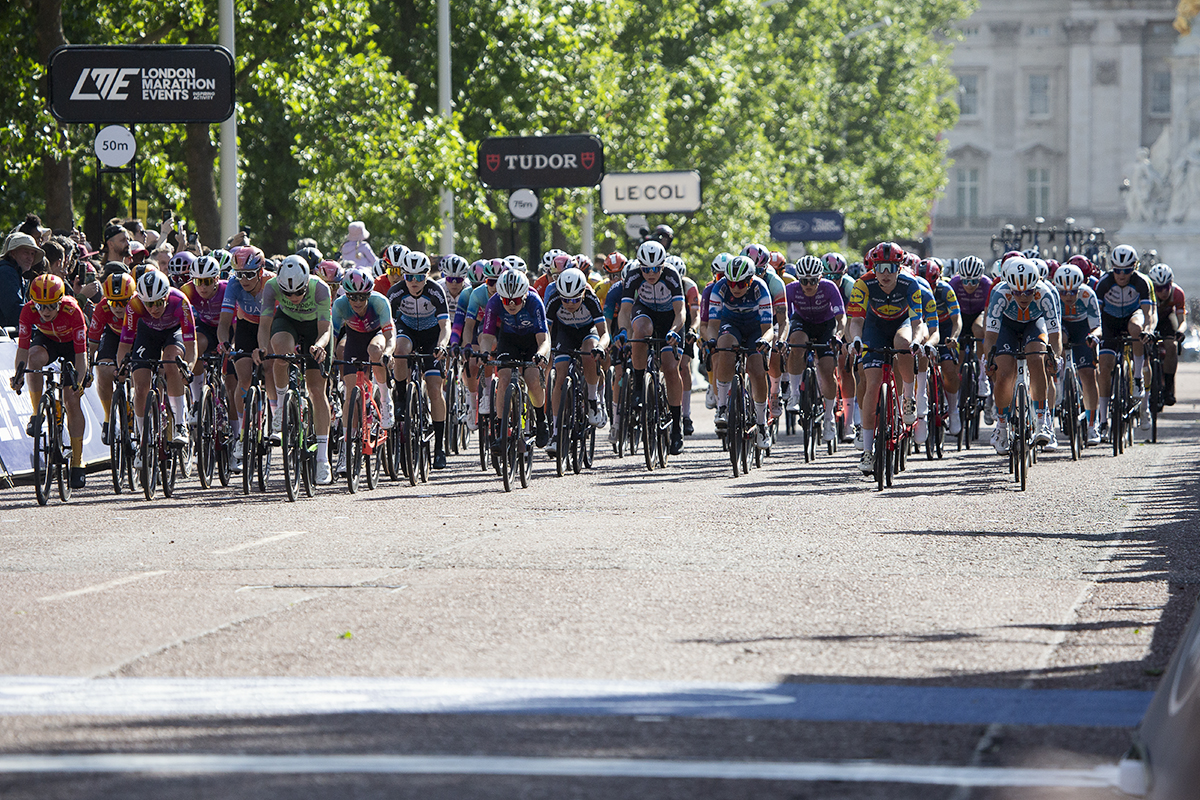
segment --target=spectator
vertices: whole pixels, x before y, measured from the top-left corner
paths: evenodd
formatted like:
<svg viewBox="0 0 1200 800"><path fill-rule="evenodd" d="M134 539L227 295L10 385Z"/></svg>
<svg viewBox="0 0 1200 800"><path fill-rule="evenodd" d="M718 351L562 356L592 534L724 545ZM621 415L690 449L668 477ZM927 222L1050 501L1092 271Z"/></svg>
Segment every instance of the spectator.
<svg viewBox="0 0 1200 800"><path fill-rule="evenodd" d="M39 245L48 241L51 231L41 225L41 219L37 214L29 213L26 217L25 221L17 228L17 232L27 233Z"/></svg>
<svg viewBox="0 0 1200 800"><path fill-rule="evenodd" d="M101 262L118 261L123 261L130 255L128 231L122 226L111 221L105 228L101 252Z"/></svg>
<svg viewBox="0 0 1200 800"><path fill-rule="evenodd" d="M148 252L152 252L157 246L161 237L158 232L153 230L147 230L145 234L145 240L143 244Z"/></svg>
<svg viewBox="0 0 1200 800"><path fill-rule="evenodd" d="M157 269L165 274L168 274L168 266L170 259L174 256L174 251L171 245L163 243L150 254L150 258L154 263Z"/></svg>
<svg viewBox="0 0 1200 800"><path fill-rule="evenodd" d="M378 259L367 241L370 235L362 221L354 221L349 224L347 238L341 245L341 251L342 259L354 262L355 266L370 270L374 266Z"/></svg>
<svg viewBox="0 0 1200 800"><path fill-rule="evenodd" d="M131 265L135 266L147 260L150 255L150 251L143 245L135 241L130 244L130 255Z"/></svg>
<svg viewBox="0 0 1200 800"><path fill-rule="evenodd" d="M144 244L146 240L146 230L140 219L127 219L122 223L123 227L127 230L130 238L139 243Z"/></svg>
<svg viewBox="0 0 1200 800"><path fill-rule="evenodd" d="M41 263L45 254L31 235L21 232L14 232L7 237L0 252L0 327L17 327L24 300L25 285L27 281L26 275L32 275L34 271Z"/></svg>

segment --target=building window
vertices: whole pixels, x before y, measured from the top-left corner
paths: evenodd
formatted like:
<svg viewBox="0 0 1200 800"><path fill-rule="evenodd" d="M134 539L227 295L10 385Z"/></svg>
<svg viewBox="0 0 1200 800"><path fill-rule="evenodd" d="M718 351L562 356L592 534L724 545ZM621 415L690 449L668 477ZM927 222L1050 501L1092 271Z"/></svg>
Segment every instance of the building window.
<svg viewBox="0 0 1200 800"><path fill-rule="evenodd" d="M1027 211L1029 216L1048 216L1050 203L1050 168L1027 168Z"/></svg>
<svg viewBox="0 0 1200 800"><path fill-rule="evenodd" d="M1167 71L1154 71L1151 76L1150 103L1150 114L1157 116L1169 116L1171 112L1171 73Z"/></svg>
<svg viewBox="0 0 1200 800"><path fill-rule="evenodd" d="M960 115L966 117L974 117L979 115L979 92L978 87L979 81L977 75L961 75L959 79L959 101Z"/></svg>
<svg viewBox="0 0 1200 800"><path fill-rule="evenodd" d="M971 27L965 27L960 30L964 38L965 39L978 38L981 29L977 26L973 26Z"/></svg>
<svg viewBox="0 0 1200 800"><path fill-rule="evenodd" d="M956 215L960 218L969 218L973 219L979 217L979 168L956 168Z"/></svg>
<svg viewBox="0 0 1200 800"><path fill-rule="evenodd" d="M1050 83L1049 76L1044 74L1029 75L1029 116L1034 117L1046 117L1050 115Z"/></svg>
<svg viewBox="0 0 1200 800"><path fill-rule="evenodd" d="M1051 32L1050 26L1029 26L1027 29L1027 35L1031 37L1049 37Z"/></svg>

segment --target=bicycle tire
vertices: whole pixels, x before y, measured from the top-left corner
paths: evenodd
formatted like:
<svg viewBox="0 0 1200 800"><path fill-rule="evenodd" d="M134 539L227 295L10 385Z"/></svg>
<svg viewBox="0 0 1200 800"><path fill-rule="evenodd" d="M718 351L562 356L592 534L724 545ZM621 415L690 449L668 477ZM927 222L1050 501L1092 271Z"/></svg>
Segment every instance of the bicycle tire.
<svg viewBox="0 0 1200 800"><path fill-rule="evenodd" d="M254 415L258 406L257 399L259 392L258 386L250 386L244 400L244 414L241 434L242 446L242 473L243 495L249 495L251 491L255 463L256 439L254 433L256 426Z"/></svg>
<svg viewBox="0 0 1200 800"><path fill-rule="evenodd" d="M142 460L141 479L144 496L147 501L153 500L156 492L159 469L159 445L161 437L157 390L151 388L147 394L142 426L141 449Z"/></svg>
<svg viewBox="0 0 1200 800"><path fill-rule="evenodd" d="M114 494L122 494L124 487L124 477L128 455L127 442L128 433L126 429L128 424L125 394L123 386L118 385L114 392L110 407L109 436L110 462L111 476Z"/></svg>
<svg viewBox="0 0 1200 800"><path fill-rule="evenodd" d="M350 397L349 416L345 432L345 439L346 457L345 461L347 482L350 493L354 494L358 492L360 476L363 464L363 455L362 397L359 389L356 385L351 391Z"/></svg>
<svg viewBox="0 0 1200 800"><path fill-rule="evenodd" d="M735 373L730 388L726 408L726 423L725 436L729 456L735 478L739 476L740 464L740 451L744 441L742 434L742 412L741 403L742 397L740 377Z"/></svg>
<svg viewBox="0 0 1200 800"><path fill-rule="evenodd" d="M655 416L656 427L655 450L656 466L661 469L666 467L669 461L670 453L670 440L673 423L666 392L664 378L658 373L653 383L653 395L656 409Z"/></svg>
<svg viewBox="0 0 1200 800"><path fill-rule="evenodd" d="M404 384L404 432L402 441L404 461L404 474L411 486L416 486L419 480L419 465L421 441L419 397L417 387L411 379Z"/></svg>
<svg viewBox="0 0 1200 800"><path fill-rule="evenodd" d="M54 453L55 475L60 502L70 502L72 491L69 480L69 470L70 456L68 452L68 448L64 447L62 419L61 414L56 419L56 424L51 428L52 440L52 448Z"/></svg>
<svg viewBox="0 0 1200 800"><path fill-rule="evenodd" d="M586 399L585 383L580 376L576 375L575 388L573 395L571 422L570 448L568 452L571 470L575 474L579 474L583 467L583 452L588 429L592 427L588 418L588 406Z"/></svg>
<svg viewBox="0 0 1200 800"><path fill-rule="evenodd" d="M196 433L197 445L196 449L197 467L197 474L201 487L205 489L211 488L213 475L215 470L216 450L215 411L211 387L205 385L201 391Z"/></svg>
<svg viewBox="0 0 1200 800"><path fill-rule="evenodd" d="M1157 426L1158 416L1164 406L1163 403L1165 388L1161 361L1157 355L1158 343L1154 342L1149 346L1155 353L1146 359L1150 365L1150 371L1151 375L1147 408L1150 416L1150 439L1151 443L1157 443Z"/></svg>
<svg viewBox="0 0 1200 800"><path fill-rule="evenodd" d="M559 393L558 413L555 421L556 429L556 442L555 465L557 476L562 478L570 466L569 459L569 453L575 431L573 423L574 403L574 379L573 370L568 368Z"/></svg>
<svg viewBox="0 0 1200 800"><path fill-rule="evenodd" d="M431 470L433 441L434 437L429 397L422 388L423 384L418 384L419 414L420 425L419 432L420 446L418 452L418 478L421 483L427 483Z"/></svg>
<svg viewBox="0 0 1200 800"><path fill-rule="evenodd" d="M35 495L39 505L44 506L48 504L53 480L50 428L52 424L52 412L53 406L44 393L35 411L40 418L35 420L33 430L33 440L32 459L34 474Z"/></svg>
<svg viewBox="0 0 1200 800"><path fill-rule="evenodd" d="M1113 384L1110 403L1110 431L1112 448L1114 457L1120 456L1122 449L1124 413L1122 389L1124 384L1123 360L1118 356L1117 365L1112 376Z"/></svg>
<svg viewBox="0 0 1200 800"><path fill-rule="evenodd" d="M516 441L520 434L519 412L515 404L515 387L516 381L514 376L506 387L500 419L500 471L504 492L511 492L518 467L516 462L518 453Z"/></svg>
<svg viewBox="0 0 1200 800"><path fill-rule="evenodd" d="M364 467L368 490L375 490L378 486L382 463L387 457L387 447L379 448L378 432L380 425L380 421L370 403L368 401L363 422L363 436L366 441L374 442L370 454L366 454L364 446Z"/></svg>
<svg viewBox="0 0 1200 800"><path fill-rule="evenodd" d="M882 491L888 484L888 477L891 461L888 449L890 418L890 390L886 381L880 384L876 410L876 427L873 454L874 468L873 473L877 486L877 491Z"/></svg>
<svg viewBox="0 0 1200 800"><path fill-rule="evenodd" d="M1027 488L1027 474L1029 463L1029 438L1031 433L1029 423L1029 399L1025 385L1022 383L1017 386L1014 401L1014 421L1013 444L1011 448L1015 470L1014 480L1020 484L1022 492Z"/></svg>
<svg viewBox="0 0 1200 800"><path fill-rule="evenodd" d="M518 451L519 461L518 477L522 488L527 488L532 477L533 457L535 453L533 423L535 416L533 404L526 387L522 381L519 385L520 391L518 400L522 405L520 447Z"/></svg>
<svg viewBox="0 0 1200 800"><path fill-rule="evenodd" d="M159 468L161 473L160 482L164 497L169 498L173 496L177 476L179 469L179 463L182 458L183 449L175 446L164 439L160 439L160 451ZM165 420L165 425L159 430L174 431L174 418L168 407L160 406L159 410L160 420Z"/></svg>
<svg viewBox="0 0 1200 800"><path fill-rule="evenodd" d="M303 491L307 497L311 498L314 493L314 487L316 483L316 468L318 447L315 430L314 415L311 398L305 394L301 411L301 425L302 437L300 453L301 479Z"/></svg>
<svg viewBox="0 0 1200 800"><path fill-rule="evenodd" d="M740 458L742 473L749 474L753 460L751 456L750 449L755 447L755 432L754 423L751 422L750 411L752 404L749 391L744 379L742 383L741 401L743 425L741 435Z"/></svg>
<svg viewBox="0 0 1200 800"><path fill-rule="evenodd" d="M255 451L256 457L255 466L258 490L261 494L266 491L266 484L270 469L270 432L273 426L273 417L270 405L263 391L259 392L258 399L260 413L256 415L256 419L259 423L259 429L254 433L257 443Z"/></svg>
<svg viewBox="0 0 1200 800"><path fill-rule="evenodd" d="M300 438L298 404L295 391L290 389L285 394L280 412L282 416L281 425L281 457L285 490L288 501L293 503L297 498L300 480Z"/></svg>
<svg viewBox="0 0 1200 800"><path fill-rule="evenodd" d="M658 431L658 411L654 387L654 379L648 369L643 377L642 398L642 406L640 414L640 422L644 461L648 471L654 471L656 464L656 455Z"/></svg>

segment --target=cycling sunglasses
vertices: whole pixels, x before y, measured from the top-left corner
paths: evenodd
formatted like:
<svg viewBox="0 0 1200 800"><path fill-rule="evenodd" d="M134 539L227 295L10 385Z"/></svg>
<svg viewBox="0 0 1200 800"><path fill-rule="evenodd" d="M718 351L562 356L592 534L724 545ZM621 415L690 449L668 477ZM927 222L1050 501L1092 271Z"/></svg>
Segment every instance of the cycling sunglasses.
<svg viewBox="0 0 1200 800"><path fill-rule="evenodd" d="M525 302L525 298L502 298L502 303L506 306L518 306Z"/></svg>
<svg viewBox="0 0 1200 800"><path fill-rule="evenodd" d="M813 285L818 285L821 279L817 278L801 278L797 281L802 285L810 286Z"/></svg>
<svg viewBox="0 0 1200 800"><path fill-rule="evenodd" d="M751 278L741 281L730 281L729 283L731 287L739 289L744 289L749 287L753 282L753 278Z"/></svg>
<svg viewBox="0 0 1200 800"><path fill-rule="evenodd" d="M461 283L465 281L465 277L447 276L445 279L447 283Z"/></svg>
<svg viewBox="0 0 1200 800"><path fill-rule="evenodd" d="M581 296L579 297L569 298L563 296L562 301L565 304L577 304L582 303L584 298Z"/></svg>
<svg viewBox="0 0 1200 800"><path fill-rule="evenodd" d="M1036 287L1024 290L1013 290L1013 294L1022 297L1032 296L1036 290Z"/></svg>
<svg viewBox="0 0 1200 800"><path fill-rule="evenodd" d="M218 283L218 278L196 278L193 282L199 286L212 286Z"/></svg>
<svg viewBox="0 0 1200 800"><path fill-rule="evenodd" d="M283 294L288 297L295 297L303 295L307 292L307 287L294 291L283 290Z"/></svg>
<svg viewBox="0 0 1200 800"><path fill-rule="evenodd" d="M418 273L414 274L405 274L404 277L405 280L411 282L418 282L418 283L426 281L427 275L423 273Z"/></svg>
<svg viewBox="0 0 1200 800"><path fill-rule="evenodd" d="M1136 268L1130 267L1128 268L1114 268L1111 270L1114 274L1118 274L1122 275L1131 274L1135 271Z"/></svg>
<svg viewBox="0 0 1200 800"><path fill-rule="evenodd" d="M257 278L259 274L257 270L252 271L246 270L244 271L240 270L235 272L237 279L241 281L251 281Z"/></svg>
<svg viewBox="0 0 1200 800"><path fill-rule="evenodd" d="M655 274L660 272L662 268L661 266L641 266L640 269L641 271L646 273Z"/></svg>
<svg viewBox="0 0 1200 800"><path fill-rule="evenodd" d="M153 301L146 304L149 308L153 308L164 307L167 303L167 299L162 299Z"/></svg>
<svg viewBox="0 0 1200 800"><path fill-rule="evenodd" d="M894 274L899 272L901 265L897 262L880 262L875 269L876 273Z"/></svg>
<svg viewBox="0 0 1200 800"><path fill-rule="evenodd" d="M368 291L363 293L348 293L346 295L350 302L366 302L369 298L370 294Z"/></svg>

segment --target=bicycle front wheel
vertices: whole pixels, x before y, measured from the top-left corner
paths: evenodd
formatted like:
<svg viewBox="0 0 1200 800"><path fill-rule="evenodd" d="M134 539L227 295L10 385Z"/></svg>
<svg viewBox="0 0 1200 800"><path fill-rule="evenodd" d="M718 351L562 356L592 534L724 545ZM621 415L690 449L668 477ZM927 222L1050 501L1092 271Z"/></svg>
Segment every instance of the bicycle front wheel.
<svg viewBox="0 0 1200 800"><path fill-rule="evenodd" d="M214 398L211 388L206 386L202 389L196 433L197 443L196 451L197 461L197 474L202 488L207 489L211 487L216 459L216 435Z"/></svg>
<svg viewBox="0 0 1200 800"><path fill-rule="evenodd" d="M574 423L573 419L574 405L574 377L569 370L564 379L558 398L558 412L556 416L556 445L555 464L558 477L563 477L569 467L569 452L574 436Z"/></svg>
<svg viewBox="0 0 1200 800"><path fill-rule="evenodd" d="M145 499L152 500L156 492L159 470L161 431L160 427L161 423L158 406L159 402L157 391L151 389L147 395L142 427L141 448L141 478Z"/></svg>
<svg viewBox="0 0 1200 800"><path fill-rule="evenodd" d="M54 422L53 403L48 394L44 394L35 412L39 418L35 420L33 431L33 444L32 459L34 472L35 492L38 504L43 506L47 505L52 487L53 479L52 443L50 430Z"/></svg>
<svg viewBox="0 0 1200 800"><path fill-rule="evenodd" d="M280 411L282 415L281 426L281 456L285 489L289 502L295 502L298 493L300 478L301 460L299 451L300 435L298 404L295 391L289 390L285 395L283 405Z"/></svg>
<svg viewBox="0 0 1200 800"><path fill-rule="evenodd" d="M890 387L886 382L880 385L876 411L876 429L873 455L874 459L874 474L878 490L882 491L890 482L891 458L888 449L891 406Z"/></svg>
<svg viewBox="0 0 1200 800"><path fill-rule="evenodd" d="M128 424L125 391L119 384L113 395L110 408L109 433L110 462L113 490L115 494L121 494L124 488L124 478L128 456L127 431Z"/></svg>
<svg viewBox="0 0 1200 800"><path fill-rule="evenodd" d="M519 469L520 452L518 442L523 434L520 418L520 408L516 392L517 388L515 380L510 380L506 389L503 404L502 412L499 418L500 428L500 470L504 492L511 492Z"/></svg>
<svg viewBox="0 0 1200 800"><path fill-rule="evenodd" d="M254 465L256 461L257 437L255 433L258 427L255 414L259 407L258 399L259 395L259 387L252 386L248 389L244 402L244 415L242 429L240 434L242 443L242 487L244 496L250 494L253 481Z"/></svg>
<svg viewBox="0 0 1200 800"><path fill-rule="evenodd" d="M344 444L346 451L345 463L348 487L351 493L357 493L358 489L363 457L363 439L362 406L363 402L360 389L356 386L351 390L349 412L349 419L346 427Z"/></svg>

